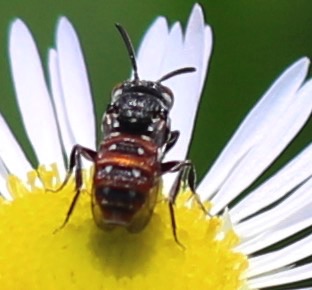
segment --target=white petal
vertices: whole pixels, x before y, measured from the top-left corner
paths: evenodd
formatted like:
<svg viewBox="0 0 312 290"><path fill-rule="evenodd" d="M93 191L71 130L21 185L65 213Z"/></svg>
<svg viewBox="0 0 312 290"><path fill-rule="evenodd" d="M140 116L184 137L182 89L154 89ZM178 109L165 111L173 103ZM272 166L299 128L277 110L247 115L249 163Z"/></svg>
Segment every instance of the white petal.
<svg viewBox="0 0 312 290"><path fill-rule="evenodd" d="M270 253L255 257L251 257L249 260L249 269L247 270L246 277L250 278L267 272L278 269L291 264L307 257L311 255L311 251L312 235L310 235L283 248L279 250Z"/></svg>
<svg viewBox="0 0 312 290"><path fill-rule="evenodd" d="M312 219L312 214L311 216L312 208L312 203L311 199L309 195L307 195L307 200L303 202L303 207L301 204L301 207L296 206L297 210L296 210L292 213L289 214L287 218L286 218L281 222L276 225L272 230L276 230L285 229L289 227L293 227L294 225L298 225L298 228L300 223L305 223L310 220ZM310 193L311 188L312 187L306 189L309 191ZM310 226L310 223L306 225Z"/></svg>
<svg viewBox="0 0 312 290"><path fill-rule="evenodd" d="M309 90L311 90L311 83L306 84L300 92L297 92L307 73L309 63L308 59L304 58L297 62L284 72L247 116L200 185L198 191L205 200L222 187L217 195L212 201L214 204L213 212L216 213L238 194L253 182L272 162L286 146L303 125L310 114L312 103L312 98L309 98Z"/></svg>
<svg viewBox="0 0 312 290"><path fill-rule="evenodd" d="M165 51L163 52L163 56L159 73L157 79L170 72L177 69L181 68L181 62L183 62L184 55L183 46L183 40L182 29L180 23L176 22L170 30L166 45ZM163 84L169 87L173 90L173 84L177 85L176 84L175 80L180 78L178 76L171 78L172 82L168 81L164 81ZM174 95L177 91L173 91Z"/></svg>
<svg viewBox="0 0 312 290"><path fill-rule="evenodd" d="M166 156L164 160L181 160L185 159L191 138L194 123L201 92L205 78L212 45L212 38L211 29L204 22L204 16L201 7L197 4L195 4L189 19L184 39L183 38L180 23L175 23L169 33L165 19L162 16L157 19L148 31L140 47L137 60L138 64L138 69L140 78L155 81L171 71L185 67L195 67L197 71L193 73L179 75L163 82L163 84L169 87L173 92L175 96L175 102L172 111L170 115L172 120L172 130L180 130L180 137L177 143ZM164 191L167 191L177 174L171 174L164 177Z"/></svg>
<svg viewBox="0 0 312 290"><path fill-rule="evenodd" d="M74 29L69 21L65 17L61 17L57 25L56 38L57 53L59 62L59 69L67 114L69 122L72 126L72 130L75 139L75 143L87 147L91 149L95 149L95 122L93 106L91 94L86 68L78 38Z"/></svg>
<svg viewBox="0 0 312 290"><path fill-rule="evenodd" d="M312 263L297 267L280 272L269 275L262 276L252 279L248 280L248 285L253 289L257 289L271 286L280 285L284 285L284 284L296 282L311 278L312 268ZM307 287L309 288L300 288L303 289L312 289L311 287Z"/></svg>
<svg viewBox="0 0 312 290"><path fill-rule="evenodd" d="M287 116L286 120L281 118L279 123L275 123L267 134L267 137L265 141L250 149L235 169L218 194L210 201L216 205L212 214L217 212L225 206L228 202L234 198L255 180L274 160L286 147L303 126L310 116L312 108L312 80L310 80L298 91L295 97L296 99L284 112ZM226 197L224 194L226 191Z"/></svg>
<svg viewBox="0 0 312 290"><path fill-rule="evenodd" d="M12 197L8 190L7 185L6 186L7 181L8 173L1 158L0 159L0 196L7 200L12 200Z"/></svg>
<svg viewBox="0 0 312 290"><path fill-rule="evenodd" d="M312 144L311 144L272 177L260 186L249 194L246 197L230 210L231 217L234 223L236 223L241 220L269 205L278 200L312 175L312 168L311 164L312 160Z"/></svg>
<svg viewBox="0 0 312 290"><path fill-rule="evenodd" d="M185 159L191 138L199 101L200 99L204 76L206 73L208 58L210 55L209 47L207 43L211 42L211 36L206 28L203 12L200 6L196 4L191 13L186 29L185 37L183 45L183 50L181 53L177 43L176 51L172 48L171 56L166 58L162 68L163 74L167 73L171 70L190 66L196 68L196 72L181 75L171 78L163 83L171 89L175 95L175 102L171 113L172 125L172 130L180 130L180 136L177 143L168 153L165 160L181 160ZM173 65L171 58L176 59Z"/></svg>
<svg viewBox="0 0 312 290"><path fill-rule="evenodd" d="M27 159L25 155L20 146L16 140L7 124L1 114L0 117L0 133L1 137L0 148L0 156L3 162L9 173L17 176L23 180L26 178L26 173L33 170L31 165Z"/></svg>
<svg viewBox="0 0 312 290"><path fill-rule="evenodd" d="M302 230L307 228L312 225L312 218L311 214L312 210L312 202L303 208L293 214L286 219L282 222L273 227L268 231L266 231L252 239L247 240L246 242L243 242L235 249L247 255L249 255L285 239L292 236Z"/></svg>
<svg viewBox="0 0 312 290"><path fill-rule="evenodd" d="M50 98L45 81L41 63L35 43L27 27L21 20L17 19L11 25L9 36L9 50L11 67L17 99L26 131L30 141L33 147L39 163L48 165L55 162L61 167L63 166L63 157L53 110Z"/></svg>
<svg viewBox="0 0 312 290"><path fill-rule="evenodd" d="M291 214L298 213L300 214L301 210L308 204L311 199L311 194L310 194L312 183L312 179L309 180L292 193L291 196L284 200L280 203L274 207L266 211L236 225L235 230L240 237L246 238L254 236L271 228L287 219Z"/></svg>
<svg viewBox="0 0 312 290"><path fill-rule="evenodd" d="M173 91L175 99L173 108L170 114L172 121L172 130L179 130L180 136L176 145L171 149L165 157L165 161L174 160L184 160L187 154L192 135L193 128L201 93L207 70L208 62L211 53L212 39L211 29L204 23L204 16L200 6L196 4L193 9L187 25L185 39L181 43L181 38L182 34L180 25L176 23L171 30L161 70L163 75L171 71L185 67L195 67L197 72L179 75L162 83L167 86ZM168 192L171 185L177 174L169 174L164 177L164 191Z"/></svg>
<svg viewBox="0 0 312 290"><path fill-rule="evenodd" d="M205 33L204 39L205 45L204 51L204 55L203 59L205 60L202 65L201 76L201 80L199 88L199 94L201 94L203 88L205 83L208 66L208 65L210 61L210 57L212 52L213 38L211 27L207 25L205 25L205 29L204 33Z"/></svg>
<svg viewBox="0 0 312 290"><path fill-rule="evenodd" d="M175 23L170 31L169 39L168 40L166 50L164 57L162 66L162 70L159 77L166 74L171 71L184 67L180 65L183 60L183 42L182 29L180 23ZM180 102L177 102L176 97L181 97L181 89L183 93L183 75L172 78L163 84L169 87L173 91L175 99L173 108L176 108ZM174 180L178 175L175 173L166 174L163 178L163 192L167 193L169 192ZM165 157L165 161L171 160L175 160L184 159L182 158L172 156L172 153L175 147L180 149L180 147L177 143L169 152ZM172 128L177 129L173 123L178 120L173 117L171 112L172 124ZM185 155L185 148L187 148L187 144L182 150L182 155ZM181 86L177 86L178 83Z"/></svg>
<svg viewBox="0 0 312 290"><path fill-rule="evenodd" d="M1 158L0 159L0 179L6 179L9 173L8 173L7 169L6 169L4 164Z"/></svg>
<svg viewBox="0 0 312 290"><path fill-rule="evenodd" d="M72 148L76 144L69 122L65 106L65 102L62 89L59 71L58 62L58 57L55 49L50 49L49 54L49 69L50 83L52 94L55 109L62 138L62 142L65 149L66 154L69 158Z"/></svg>
<svg viewBox="0 0 312 290"><path fill-rule="evenodd" d="M155 81L159 78L161 65L169 34L168 27L165 17L158 17L151 26L145 34L138 50L137 59L138 72L140 79L150 80Z"/></svg>

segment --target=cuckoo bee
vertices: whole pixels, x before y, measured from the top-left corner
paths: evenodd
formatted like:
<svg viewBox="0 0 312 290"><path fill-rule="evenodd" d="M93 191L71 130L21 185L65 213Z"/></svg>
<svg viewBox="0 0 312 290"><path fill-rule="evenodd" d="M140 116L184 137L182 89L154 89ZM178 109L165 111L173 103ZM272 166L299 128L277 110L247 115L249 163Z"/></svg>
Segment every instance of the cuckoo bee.
<svg viewBox="0 0 312 290"><path fill-rule="evenodd" d="M138 71L133 46L127 33L121 25L115 24L124 41L131 60L133 72L133 80L123 82L115 87L112 92L111 102L104 114L102 124L103 137L97 152L79 145L73 147L70 157L67 175L61 187L65 186L75 167L75 194L62 227L66 225L73 211L81 191L82 183L82 157L94 163L94 171L92 191L92 211L95 222L101 228L105 230L111 230L119 226L126 228L130 232L139 232L148 224L153 212L160 188L162 175L169 172L177 172L178 174L169 194L168 203L174 237L177 243L176 225L173 206L177 195L184 180L188 183L192 191L195 192L195 171L191 161L177 161L163 162L164 155L177 143L179 131L171 131L169 113L173 105L174 97L170 89L162 84L163 81L180 74L194 72L196 68L186 67L170 72L156 81L141 80L138 75Z"/></svg>

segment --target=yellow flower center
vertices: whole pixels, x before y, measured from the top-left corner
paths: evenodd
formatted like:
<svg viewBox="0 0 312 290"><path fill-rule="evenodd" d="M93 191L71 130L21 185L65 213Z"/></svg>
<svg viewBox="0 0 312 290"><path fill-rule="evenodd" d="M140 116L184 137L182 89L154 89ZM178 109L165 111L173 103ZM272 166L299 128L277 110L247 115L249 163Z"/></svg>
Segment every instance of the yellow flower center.
<svg viewBox="0 0 312 290"><path fill-rule="evenodd" d="M248 264L247 258L234 250L239 240L232 229L226 229L224 219L220 217L205 217L198 205L186 206L186 201L190 194L184 193L179 195L175 209L178 237L185 249L181 247L174 241L167 202L163 199L157 203L152 219L146 228L138 234L132 234L123 229L110 232L106 232L98 228L92 220L89 189L82 193L67 225L62 229L56 231L62 224L74 194L74 185L73 181L60 192L45 191L40 184L36 186L36 172L30 172L28 187L13 175L7 180L14 199L13 203L0 199L0 284L2 290L23 289L90 289L94 290L101 289L207 289L211 290L226 289L230 290L239 289L246 285L243 276ZM51 170L39 169L40 176L46 188L51 188L53 181L58 180L57 168ZM90 189L90 173L86 174L87 184L86 188Z"/></svg>

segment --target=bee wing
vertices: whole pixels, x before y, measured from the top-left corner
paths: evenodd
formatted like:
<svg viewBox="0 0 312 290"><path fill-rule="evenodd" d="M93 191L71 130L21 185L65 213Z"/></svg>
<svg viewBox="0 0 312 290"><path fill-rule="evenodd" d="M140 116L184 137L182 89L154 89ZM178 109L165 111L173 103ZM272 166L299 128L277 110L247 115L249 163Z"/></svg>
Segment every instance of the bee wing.
<svg viewBox="0 0 312 290"><path fill-rule="evenodd" d="M80 45L77 35L73 27L66 17L61 17L58 23L56 33L56 49L58 61L58 68L66 114L69 124L70 124L75 145L76 143L91 149L95 149L96 145L95 135L95 121L93 103L85 64L82 51Z"/></svg>
<svg viewBox="0 0 312 290"><path fill-rule="evenodd" d="M250 112L239 127L199 186L198 191L203 199L209 198L218 192L211 200L214 205L212 214L219 212L228 203L251 184L277 157L285 148L302 127L310 115L312 107L312 82L311 80L302 85L308 71L309 61L306 57L298 61L285 71L276 81Z"/></svg>
<svg viewBox="0 0 312 290"><path fill-rule="evenodd" d="M40 164L48 165L56 162L60 168L64 168L64 164L61 146L58 134L57 126L47 86L45 80L42 66L36 45L29 30L21 20L17 19L11 25L9 33L9 49L10 63L17 100L27 135L34 149L37 159Z"/></svg>

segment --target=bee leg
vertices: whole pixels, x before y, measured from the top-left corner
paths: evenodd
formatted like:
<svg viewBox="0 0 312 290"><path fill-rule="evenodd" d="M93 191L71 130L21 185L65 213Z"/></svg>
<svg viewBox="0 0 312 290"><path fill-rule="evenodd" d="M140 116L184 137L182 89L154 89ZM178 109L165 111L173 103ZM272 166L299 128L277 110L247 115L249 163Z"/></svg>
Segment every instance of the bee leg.
<svg viewBox="0 0 312 290"><path fill-rule="evenodd" d="M178 194L181 188L182 184L186 181L196 201L202 210L206 215L210 215L209 213L204 206L196 192L196 171L194 166L190 160L187 160L183 161L173 161L167 162L162 164L162 171L163 173L172 172L179 172L179 174L174 182L179 184L173 186L171 190L174 200ZM176 187L173 192L172 191L174 187Z"/></svg>
<svg viewBox="0 0 312 290"><path fill-rule="evenodd" d="M201 201L198 194L196 192L196 188L195 190L196 184L196 171L194 166L191 162L192 161L188 161L189 163L186 165L189 167L184 177L186 179L192 194L195 200L205 215L211 216L211 215L207 210Z"/></svg>
<svg viewBox="0 0 312 290"><path fill-rule="evenodd" d="M68 183L69 179L72 174L74 167L76 168L75 173L75 195L67 212L65 219L63 223L57 230L57 231L63 228L67 223L73 211L77 201L81 192L81 188L83 184L82 175L82 164L81 160L82 156L89 160L93 162L95 162L96 154L98 154L94 151L90 149L83 147L79 145L75 145L72 150L70 155L69 166L66 177L64 181L57 191L61 190Z"/></svg>
<svg viewBox="0 0 312 290"><path fill-rule="evenodd" d="M185 249L185 247L179 240L177 234L177 228L175 216L174 209L175 200L177 196L181 185L178 183L181 183L181 180L183 173L184 175L183 170L180 170L180 171L177 178L176 178L174 183L170 190L168 198L168 203L171 221L172 230L174 238L176 243L184 249Z"/></svg>
<svg viewBox="0 0 312 290"><path fill-rule="evenodd" d="M173 184L170 190L168 198L168 203L171 221L173 235L176 243L185 249L184 245L180 242L177 236L177 229L175 216L174 211L174 207L176 198L180 190L182 183L183 176L185 175L185 169L189 161L169 161L171 162L166 162L161 164L162 167L161 170L163 174L170 172L178 172L178 175Z"/></svg>
<svg viewBox="0 0 312 290"><path fill-rule="evenodd" d="M164 150L164 154L168 152L176 143L179 137L180 133L179 131L171 131L170 134L168 141L166 142Z"/></svg>
<svg viewBox="0 0 312 290"><path fill-rule="evenodd" d="M81 155L87 159L88 160L94 162L96 157L96 152L90 149L81 146L77 144L73 147L71 152L70 155L69 162L65 178L61 185L56 189L45 189L48 191L53 192L57 192L63 189L67 184L72 174L73 170L76 165L76 154Z"/></svg>
<svg viewBox="0 0 312 290"><path fill-rule="evenodd" d="M188 160L184 161L175 161L167 162L162 164L162 173L173 172L178 172L178 175L174 182L174 183L170 190L168 200L169 208L171 219L173 235L176 241L180 246L184 247L179 241L177 237L177 230L174 212L174 206L176 198L180 191L184 181L187 181L188 186L189 186L194 197L196 201L199 205L205 214L209 214L204 206L200 200L199 196L197 195L195 190L196 184L196 173L194 165Z"/></svg>

